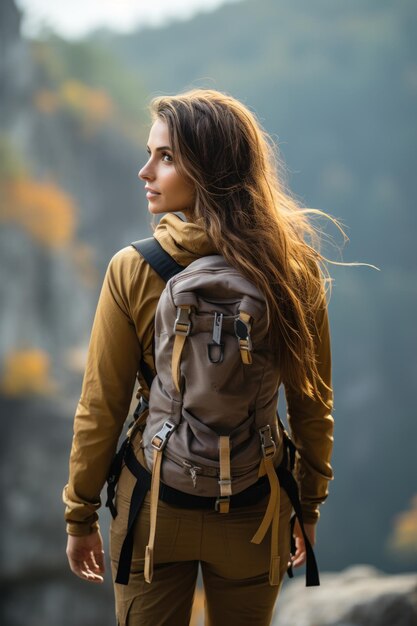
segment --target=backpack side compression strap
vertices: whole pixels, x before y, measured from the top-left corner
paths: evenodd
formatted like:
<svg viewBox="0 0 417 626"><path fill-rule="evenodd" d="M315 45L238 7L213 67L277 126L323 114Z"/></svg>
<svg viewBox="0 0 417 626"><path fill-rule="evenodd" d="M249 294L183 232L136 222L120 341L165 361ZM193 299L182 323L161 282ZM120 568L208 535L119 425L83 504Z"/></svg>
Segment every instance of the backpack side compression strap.
<svg viewBox="0 0 417 626"><path fill-rule="evenodd" d="M159 275L162 279L166 282L175 275L185 269L185 267L177 263L164 249L154 237L148 238L134 242L131 244L145 259L149 264Z"/></svg>

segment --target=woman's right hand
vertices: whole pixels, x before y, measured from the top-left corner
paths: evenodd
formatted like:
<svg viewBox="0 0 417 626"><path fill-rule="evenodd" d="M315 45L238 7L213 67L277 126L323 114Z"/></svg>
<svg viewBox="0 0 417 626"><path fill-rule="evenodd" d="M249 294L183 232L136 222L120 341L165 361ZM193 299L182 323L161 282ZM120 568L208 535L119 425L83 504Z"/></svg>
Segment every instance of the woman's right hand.
<svg viewBox="0 0 417 626"><path fill-rule="evenodd" d="M292 565L295 568L299 567L306 562L307 553L304 539L298 519L296 519L294 527L293 536L294 536L296 549L295 554L291 555L291 559ZM305 523L304 527L306 535L310 542L311 546L315 546L316 530L316 525L314 524Z"/></svg>
<svg viewBox="0 0 417 626"><path fill-rule="evenodd" d="M105 569L104 560L104 554L102 537L99 530L85 536L76 536L68 535L68 539L66 552L71 571L84 580L95 583L102 583Z"/></svg>

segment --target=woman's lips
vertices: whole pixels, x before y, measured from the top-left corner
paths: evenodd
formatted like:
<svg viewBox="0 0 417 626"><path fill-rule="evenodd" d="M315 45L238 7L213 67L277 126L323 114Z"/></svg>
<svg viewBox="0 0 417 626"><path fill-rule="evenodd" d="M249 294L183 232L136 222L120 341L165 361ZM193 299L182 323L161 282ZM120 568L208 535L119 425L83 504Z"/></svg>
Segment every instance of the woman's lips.
<svg viewBox="0 0 417 626"><path fill-rule="evenodd" d="M147 191L146 195L147 199L155 198L156 197L160 195L161 194L157 192L150 189L147 189Z"/></svg>

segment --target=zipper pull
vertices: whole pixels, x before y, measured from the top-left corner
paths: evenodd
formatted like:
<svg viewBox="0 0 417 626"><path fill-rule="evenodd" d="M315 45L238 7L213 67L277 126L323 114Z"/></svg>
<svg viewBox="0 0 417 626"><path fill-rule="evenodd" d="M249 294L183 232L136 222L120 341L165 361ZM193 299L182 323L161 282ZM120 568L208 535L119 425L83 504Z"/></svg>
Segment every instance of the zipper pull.
<svg viewBox="0 0 417 626"><path fill-rule="evenodd" d="M185 466L187 472L189 473L193 483L193 487L195 488L196 486L198 473L201 469L200 467L196 466L194 466L186 461L183 461L183 465Z"/></svg>
<svg viewBox="0 0 417 626"><path fill-rule="evenodd" d="M190 473L194 488L196 487L197 477L197 469L199 468L193 467L190 468Z"/></svg>

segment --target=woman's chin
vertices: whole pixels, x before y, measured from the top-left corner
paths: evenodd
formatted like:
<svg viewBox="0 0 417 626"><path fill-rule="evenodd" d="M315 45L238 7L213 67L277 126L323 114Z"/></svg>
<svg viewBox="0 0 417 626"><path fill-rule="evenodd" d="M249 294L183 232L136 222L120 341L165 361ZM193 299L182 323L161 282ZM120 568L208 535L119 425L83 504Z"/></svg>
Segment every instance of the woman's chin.
<svg viewBox="0 0 417 626"><path fill-rule="evenodd" d="M149 202L148 205L148 211L152 214L157 214L165 212L165 209L162 208L157 206L155 203L151 202Z"/></svg>

